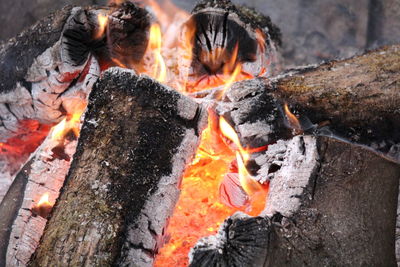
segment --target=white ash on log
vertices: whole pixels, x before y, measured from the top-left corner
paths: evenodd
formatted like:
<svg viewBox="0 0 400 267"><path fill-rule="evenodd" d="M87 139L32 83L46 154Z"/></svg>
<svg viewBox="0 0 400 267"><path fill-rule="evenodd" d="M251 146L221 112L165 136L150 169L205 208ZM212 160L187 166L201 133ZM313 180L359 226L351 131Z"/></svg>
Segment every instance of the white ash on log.
<svg viewBox="0 0 400 267"><path fill-rule="evenodd" d="M80 114L84 109L87 103L87 97L100 74L100 70L108 67L113 64L112 59L123 59L132 62L139 62L143 56L147 43L147 34L150 23L148 12L132 3L124 3L120 5L105 8L95 7L67 7L56 13L49 16L11 40L0 48L0 142L2 142L2 150L0 154L0 164L2 187L0 194L1 199L19 168L45 137L50 126L60 121L67 115ZM108 21L107 27L103 33L97 19L99 15L107 16Z"/></svg>
<svg viewBox="0 0 400 267"><path fill-rule="evenodd" d="M51 203L54 203L59 194L60 189L68 172L77 143L76 138L70 133L70 138L63 140L56 139L53 134L49 135L16 176L13 183L0 205L0 212L2 215L0 219L1 230L0 235L0 263L4 263L4 266L25 266L38 245L46 223L48 214L51 210ZM49 198L48 203L38 204L40 198L46 194Z"/></svg>
<svg viewBox="0 0 400 267"><path fill-rule="evenodd" d="M17 132L17 122L23 119L32 119L49 124L60 121L65 114L74 112L81 102L86 102L86 96L99 75L100 71L99 60L102 64L109 65L111 58L118 58L122 57L134 61L140 61L147 44L147 31L149 27L149 18L145 10L137 7L131 3L125 3L120 6L107 9L83 8L66 8L59 12L50 16L10 41L0 49L0 102L4 108L1 109L2 130L1 135L2 140L6 139L8 132ZM99 14L106 15L111 12L107 29L110 34L103 33L98 37L99 26L97 20ZM129 53L129 57L124 53Z"/></svg>
<svg viewBox="0 0 400 267"><path fill-rule="evenodd" d="M226 73L233 73L238 64L242 64L240 72L252 76L276 74L278 69L277 64L278 57L277 48L281 42L279 29L271 22L270 18L247 7L234 5L228 0L206 0L199 3L194 9L190 18L183 26L178 52L180 56L179 71L182 79L187 81L188 91L202 84L206 87L208 80L213 79L217 80Z"/></svg>
<svg viewBox="0 0 400 267"><path fill-rule="evenodd" d="M104 73L91 94L76 153L65 184L47 225L39 246L30 262L30 266L43 266L53 262L69 266L79 265L83 262L90 265L126 265L151 266L158 247L163 243L164 228L178 198L180 181L185 167L192 157L198 145L199 134L206 121L201 107L193 101L145 76L137 76L131 71L113 68Z"/></svg>
<svg viewBox="0 0 400 267"><path fill-rule="evenodd" d="M344 266L348 265L355 266L367 265L378 266L396 266L395 247L395 233L398 187L400 170L399 166L375 155L367 150L327 138L319 138L317 145L318 149L318 169L310 178L307 184L301 182L296 185L294 179L281 179L288 177L276 176L271 182L271 190L268 200L275 204L265 211L280 214L281 211L285 216L274 221L274 226L269 244L265 266L296 266L304 264L315 266ZM287 195L282 189L294 186L300 189L295 195ZM299 208L287 207L285 199L291 203L291 198L297 198ZM287 183L292 180L292 184Z"/></svg>

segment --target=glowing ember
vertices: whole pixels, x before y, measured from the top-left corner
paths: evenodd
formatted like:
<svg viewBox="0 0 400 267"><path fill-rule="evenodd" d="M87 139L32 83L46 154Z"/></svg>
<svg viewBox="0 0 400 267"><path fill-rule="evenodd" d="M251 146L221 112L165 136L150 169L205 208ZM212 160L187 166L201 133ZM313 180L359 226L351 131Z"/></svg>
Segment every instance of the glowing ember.
<svg viewBox="0 0 400 267"><path fill-rule="evenodd" d="M215 135L213 121L210 120L208 128L202 133L201 143L196 156L192 163L187 169L183 178L181 189L181 194L173 215L169 222L168 233L172 236L169 241L160 251L154 266L187 266L188 262L188 254L191 247L197 242L199 238L215 233L222 222L237 210L221 203L218 190L220 182L225 174L229 172L229 164L235 159L235 155L223 142L219 137Z"/></svg>
<svg viewBox="0 0 400 267"><path fill-rule="evenodd" d="M31 209L33 214L40 216L44 218L48 218L47 217L51 211L51 210L53 206L50 202L49 199L49 193L47 192L43 194L37 204Z"/></svg>

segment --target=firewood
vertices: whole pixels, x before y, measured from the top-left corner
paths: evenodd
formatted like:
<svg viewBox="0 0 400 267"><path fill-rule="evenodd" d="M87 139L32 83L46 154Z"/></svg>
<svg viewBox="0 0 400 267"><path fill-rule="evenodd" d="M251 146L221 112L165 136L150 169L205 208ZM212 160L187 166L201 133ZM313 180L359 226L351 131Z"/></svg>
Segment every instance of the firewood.
<svg viewBox="0 0 400 267"><path fill-rule="evenodd" d="M265 215L282 215L274 220L269 243L265 266L297 266L301 265L320 266L359 266L363 265L376 266L396 266L395 247L395 236L397 201L400 170L399 166L382 158L363 148L323 137L318 139L318 160L315 171L308 180L299 181L295 179L302 176L301 172L291 177L285 176L283 172L272 180Z"/></svg>
<svg viewBox="0 0 400 267"><path fill-rule="evenodd" d="M244 227L237 237L234 230L226 223L222 225L217 235L201 239L191 251L190 266L250 266L297 266L301 265L320 266L341 266L345 265L358 266L364 264L378 266L395 266L395 239L396 213L400 167L393 163L363 148L324 137L316 139L311 136L298 136L284 143L280 142L271 146L263 156L267 158L264 164L268 165L268 159L275 159L277 154L281 154L281 162L270 178L270 191L265 209L259 218L260 222L255 228L249 225ZM226 220L240 220L235 215ZM235 243L235 238L239 238L239 243ZM249 220L258 221L256 217Z"/></svg>
<svg viewBox="0 0 400 267"><path fill-rule="evenodd" d="M400 96L398 92L400 72L400 67L398 63L400 55L400 45L393 45L352 58L325 63L320 66L314 66L296 69L272 78L258 78L234 83L226 93L222 103L217 104L218 113L230 121L237 131L244 145L255 147L274 143L280 139L287 139L297 134L302 133L320 136L326 136L365 147L395 162L400 162L399 146L400 142L399 131L400 120L397 109L400 104ZM222 88L218 88L207 92L202 92L192 96L212 99L219 95Z"/></svg>
<svg viewBox="0 0 400 267"><path fill-rule="evenodd" d="M57 197L67 175L77 143L76 138L70 138L63 140L58 140L51 134L46 138L42 144L33 154L24 166L18 173L4 198L0 204L0 211L2 215L0 219L1 230L0 233L0 262L10 266L26 265L38 244L44 229L47 219L47 215L51 211L52 205ZM38 205L39 200L44 194L49 194L49 202Z"/></svg>
<svg viewBox="0 0 400 267"><path fill-rule="evenodd" d="M66 115L81 114L87 103L87 97L94 83L98 79L101 70L114 64L112 60L127 61L133 63L140 61L147 46L147 33L151 22L147 11L129 2L105 8L97 7L66 7L44 19L0 47L0 140L2 147L0 154L0 165L1 181L0 200L1 200L19 169L29 156L45 138L50 127L62 120ZM102 33L98 20L100 14L108 18L106 27Z"/></svg>
<svg viewBox="0 0 400 267"><path fill-rule="evenodd" d="M370 148L391 160L400 162L400 127L400 117L397 110L400 105L399 83L400 75L400 45L393 45L369 52L363 55L348 59L329 62L318 66L290 72L282 77L272 80L267 90L271 90L274 97L288 103L291 111L299 116L301 122L304 122L303 127L315 135L324 135L366 146Z"/></svg>
<svg viewBox="0 0 400 267"><path fill-rule="evenodd" d="M73 266L85 263L91 265L126 265L151 266L153 258L163 241L164 228L178 198L180 180L184 170L196 150L200 132L205 123L204 113L198 104L186 97L161 85L150 78L135 75L132 71L113 68L105 72L92 91L89 102L76 153L64 186L47 225L39 247L32 258L30 266L42 266L56 262L63 265Z"/></svg>
<svg viewBox="0 0 400 267"><path fill-rule="evenodd" d="M236 213L223 223L217 236L206 237L200 240L192 250L189 256L191 267L202 266L260 266L264 259L261 255L266 254L266 249L268 246L271 228L271 222L269 218L261 217L251 217L242 213Z"/></svg>
<svg viewBox="0 0 400 267"><path fill-rule="evenodd" d="M213 79L214 76L223 75L227 73L232 73L239 63L242 64L241 69L241 73L254 76L262 74L266 74L270 75L277 72L278 69L276 65L278 58L277 48L281 43L279 29L271 22L270 18L263 15L252 9L242 6L236 6L228 0L218 1L210 0L206 0L199 3L194 9L192 15L183 27L183 31L181 43L179 47L180 59L180 73L184 79L188 79L187 87L190 92L192 88L198 88L199 84L203 85L205 80ZM205 88L211 85L204 84Z"/></svg>
<svg viewBox="0 0 400 267"><path fill-rule="evenodd" d="M387 160L399 162L398 154L394 149L384 150L372 144L385 141L395 146L399 144L397 135L396 112L400 100L397 91L400 72L398 66L399 46L391 46L357 57L293 71L269 80L262 78L239 82L232 85L216 109L237 131L243 145L249 147L268 145L268 151L253 153L247 166L256 180L270 182L270 190L265 210L261 214L271 220L266 256L262 253L250 260L244 260L241 266L254 266L255 262L265 258L265 266L297 266L306 264L313 266L371 265L392 266L396 265L395 248L395 228L400 166ZM223 246L218 247L220 254L214 258L215 250L204 249L200 240L191 255L202 255L200 261L213 258L227 260L229 251ZM349 135L339 136L339 129L341 133L354 132L363 138L356 139ZM207 98L211 99L219 94L218 90L209 92ZM216 236L215 244L225 244L221 237ZM192 266L198 266L198 259L193 258ZM332 138L314 136L325 136L327 131Z"/></svg>
<svg viewBox="0 0 400 267"><path fill-rule="evenodd" d="M86 98L90 91L93 84L100 75L100 67L109 67L114 59L121 61L121 58L130 62L139 62L142 57L147 46L147 32L150 25L150 18L145 10L131 3L127 2L120 5L106 8L94 7L67 7L49 16L0 47L0 141L4 141L19 131L19 122L25 119L36 120L44 124L53 124L59 122L66 114L70 114L86 104ZM100 26L98 19L101 15L107 17L107 24L106 28Z"/></svg>

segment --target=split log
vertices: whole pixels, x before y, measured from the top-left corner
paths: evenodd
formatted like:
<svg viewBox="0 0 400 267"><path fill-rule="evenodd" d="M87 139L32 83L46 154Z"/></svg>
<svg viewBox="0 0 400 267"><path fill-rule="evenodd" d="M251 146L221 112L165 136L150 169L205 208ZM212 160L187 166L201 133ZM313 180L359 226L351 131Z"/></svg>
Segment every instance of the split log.
<svg viewBox="0 0 400 267"><path fill-rule="evenodd" d="M270 18L252 9L242 6L236 6L228 0L219 1L205 0L196 5L190 18L183 26L178 52L180 56L179 69L182 80L187 80L188 91L199 86L209 87L215 84L218 79L213 77L228 73L232 73L238 64L242 64L241 73L256 76L263 74L270 75L277 72L277 48L281 43L279 29L271 22Z"/></svg>
<svg viewBox="0 0 400 267"><path fill-rule="evenodd" d="M280 139L287 139L301 133L330 137L363 146L395 162L400 162L399 146L400 142L400 117L397 110L400 105L400 97L398 93L400 74L400 45L392 45L356 57L290 71L285 74L270 79L260 78L234 83L226 93L225 97L217 108L219 114L224 116L236 129L244 145L253 146L260 146L274 143ZM194 95L196 97L203 97L207 95L204 99L212 99L219 95L222 88ZM289 106L285 112L285 103Z"/></svg>
<svg viewBox="0 0 400 267"><path fill-rule="evenodd" d="M205 117L200 106L188 98L159 84L150 78L135 75L132 71L113 68L104 73L91 94L77 150L67 179L47 225L39 247L31 260L30 266L44 266L56 262L63 265L70 266L85 264L98 266L125 265L151 266L158 247L163 243L164 228L178 198L180 180L186 165L189 163L198 145L199 133L205 123Z"/></svg>
<svg viewBox="0 0 400 267"><path fill-rule="evenodd" d="M149 15L145 10L127 2L115 7L105 8L95 8L67 7L43 20L7 43L0 48L0 95L1 141L6 140L9 132L17 132L18 128L16 123L23 119L34 119L42 123L51 124L59 121L67 114L71 114L86 104L86 97L100 74L99 62L103 68L110 65L113 58L120 60L123 58L130 62L139 62L142 57L147 46L147 34L150 23ZM100 15L106 16L108 20L107 28L103 29L99 24L98 19Z"/></svg>
<svg viewBox="0 0 400 267"><path fill-rule="evenodd" d="M72 157L75 152L77 143L76 138L70 138L63 140L57 140L51 133L19 172L3 200L0 205L0 212L2 215L0 219L1 228L0 233L0 266L26 266L31 256L35 250L43 233L44 228L47 220L47 216L51 209L51 203L54 203L58 196L71 163ZM49 199L42 206L38 206L38 200L47 193Z"/></svg>
<svg viewBox="0 0 400 267"><path fill-rule="evenodd" d="M395 249L395 235L396 213L400 167L363 148L322 137L316 141L314 137L306 136L295 138L287 143L287 149L283 154L284 162L270 183L270 191L263 219L257 219L261 222L256 227L249 225L240 230L238 238L231 226L222 225L218 235L201 240L191 251L191 266L216 266L216 262L223 266L340 266L396 266ZM234 215L230 220L238 220ZM231 265L239 260L240 264ZM246 242L252 239L257 242Z"/></svg>

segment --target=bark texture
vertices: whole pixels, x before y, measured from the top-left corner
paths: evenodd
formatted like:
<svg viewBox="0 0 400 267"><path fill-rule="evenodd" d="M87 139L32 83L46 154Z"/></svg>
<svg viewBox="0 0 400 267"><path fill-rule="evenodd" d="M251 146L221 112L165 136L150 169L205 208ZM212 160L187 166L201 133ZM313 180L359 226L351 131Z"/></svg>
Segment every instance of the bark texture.
<svg viewBox="0 0 400 267"><path fill-rule="evenodd" d="M390 159L399 162L400 128L400 117L397 110L400 105L400 45L393 45L352 58L339 61L333 61L319 66L292 72L271 82L270 89L275 98L290 104L290 110L298 116L304 130L309 130L318 135L326 135L364 145L384 155Z"/></svg>
<svg viewBox="0 0 400 267"><path fill-rule="evenodd" d="M126 265L137 264L144 266L151 264L151 259L161 241L166 218L159 214L148 222L142 232L150 231L153 247L148 248L145 234L134 235L136 228L142 226L143 213L147 210L148 203L160 189L163 183L176 189L174 194L170 192L171 196L160 194L154 208L167 215L171 212L177 198L179 180L188 161L194 152L197 142L198 124L200 108L197 104L173 91L162 86L149 78L137 76L131 72L118 69L111 69L105 73L93 90L75 156L64 186L46 228L39 247L31 261L30 266L46 266L54 264L73 266L84 264L94 266L108 266L116 264ZM189 139L192 145L184 144ZM179 153L178 159L174 156ZM135 252L141 250L142 254Z"/></svg>
<svg viewBox="0 0 400 267"><path fill-rule="evenodd" d="M283 217L275 217L265 266L381 266L396 266L395 249L395 232L398 189L398 179L400 175L400 167L362 148L326 138L320 138L318 142L319 168L306 185L302 194L297 195L301 202L298 210ZM274 183L284 182L272 179L269 199L273 199L275 195L284 193L273 190ZM280 203L283 208L286 203ZM278 208L275 214L279 214Z"/></svg>

